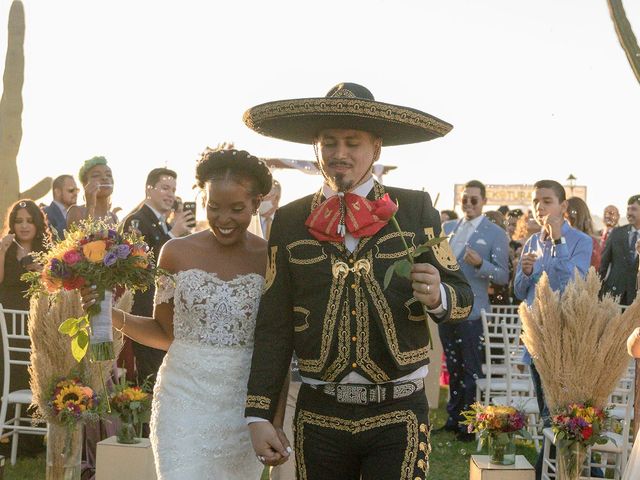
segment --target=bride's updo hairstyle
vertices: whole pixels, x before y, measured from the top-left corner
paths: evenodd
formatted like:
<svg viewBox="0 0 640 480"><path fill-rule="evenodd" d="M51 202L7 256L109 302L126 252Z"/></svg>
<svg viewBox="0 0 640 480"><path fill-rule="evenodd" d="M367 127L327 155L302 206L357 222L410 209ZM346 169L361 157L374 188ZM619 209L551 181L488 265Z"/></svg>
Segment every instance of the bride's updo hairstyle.
<svg viewBox="0 0 640 480"><path fill-rule="evenodd" d="M231 180L241 183L248 183L250 196L258 198L268 194L272 186L272 176L265 162L245 151L220 147L213 149L207 147L196 165L196 181L199 188L204 189L207 182L226 180Z"/></svg>

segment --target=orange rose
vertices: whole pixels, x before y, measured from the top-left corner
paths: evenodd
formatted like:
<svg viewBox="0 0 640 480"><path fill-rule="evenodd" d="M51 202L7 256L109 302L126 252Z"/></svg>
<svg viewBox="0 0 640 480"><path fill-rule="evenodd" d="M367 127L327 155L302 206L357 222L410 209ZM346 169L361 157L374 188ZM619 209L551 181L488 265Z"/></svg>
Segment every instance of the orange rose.
<svg viewBox="0 0 640 480"><path fill-rule="evenodd" d="M146 269L149 265L147 252L142 248L138 247L134 247L132 250L131 257L137 257L135 262L133 264L136 268Z"/></svg>
<svg viewBox="0 0 640 480"><path fill-rule="evenodd" d="M102 240L96 240L86 244L82 246L84 256L92 263L99 263L103 261L106 251L106 243Z"/></svg>

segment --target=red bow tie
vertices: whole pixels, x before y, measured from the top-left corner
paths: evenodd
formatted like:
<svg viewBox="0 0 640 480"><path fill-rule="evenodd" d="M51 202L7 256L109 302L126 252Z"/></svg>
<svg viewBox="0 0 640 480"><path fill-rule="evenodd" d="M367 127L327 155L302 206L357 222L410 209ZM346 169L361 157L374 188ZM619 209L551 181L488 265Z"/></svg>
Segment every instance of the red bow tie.
<svg viewBox="0 0 640 480"><path fill-rule="evenodd" d="M332 196L313 210L307 219L305 223L311 234L320 241L327 241L342 242L344 238L344 227L355 238L372 236L385 226L397 210L397 206L386 193L380 200L372 201L356 194L346 193L341 201L340 195Z"/></svg>

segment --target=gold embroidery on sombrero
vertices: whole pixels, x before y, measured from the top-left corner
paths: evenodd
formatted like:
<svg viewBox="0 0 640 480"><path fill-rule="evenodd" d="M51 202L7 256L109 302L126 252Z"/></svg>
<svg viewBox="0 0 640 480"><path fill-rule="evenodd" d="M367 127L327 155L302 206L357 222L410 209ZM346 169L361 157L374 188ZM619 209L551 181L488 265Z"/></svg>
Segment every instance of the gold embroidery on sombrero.
<svg viewBox="0 0 640 480"><path fill-rule="evenodd" d="M386 104L382 105L377 102L365 99L349 98L345 101L336 101L331 98L312 98L273 102L257 106L252 108L250 115L245 114L244 122L253 130L261 132L260 124L264 121L279 118L295 117L307 114L312 114L320 116L341 114L358 116L364 118L381 118L388 121L404 125L409 125L433 131L441 135L445 135L451 130L452 126L432 117L417 113L408 108Z"/></svg>
<svg viewBox="0 0 640 480"><path fill-rule="evenodd" d="M344 276L340 276L336 277L332 276L332 282L329 291L329 297L325 314L322 324L322 337L320 351L320 355L318 359L306 359L299 357L299 367L302 372L317 373L321 371L326 364L336 325L336 320L341 303L344 287L345 280ZM331 264L335 264L337 260L334 255L331 255Z"/></svg>
<svg viewBox="0 0 640 480"><path fill-rule="evenodd" d="M278 246L270 246L270 254L267 268L265 281L263 289L264 294L272 285L276 277L277 271L276 261Z"/></svg>
<svg viewBox="0 0 640 480"><path fill-rule="evenodd" d="M345 88L343 88L338 90L331 95L332 98L343 97L352 98L356 98L355 94L349 90Z"/></svg>
<svg viewBox="0 0 640 480"><path fill-rule="evenodd" d="M393 315L384 295L384 293L380 285L376 280L372 270L371 274L363 277L366 283L367 289L380 318L383 324L384 333L387 339L388 345L398 364L403 365L412 364L423 360L428 357L428 348L427 346L414 350L405 351L405 352L400 351ZM372 256L371 252L367 254Z"/></svg>
<svg viewBox="0 0 640 480"><path fill-rule="evenodd" d="M453 320L463 319L467 317L472 310L472 306L462 307L458 307L457 295L454 289L446 283L442 283L449 292L451 300L451 310L450 319Z"/></svg>
<svg viewBox="0 0 640 480"><path fill-rule="evenodd" d="M267 397L255 395L247 395L246 406L248 408L254 408L264 410L269 410L271 400Z"/></svg>
<svg viewBox="0 0 640 480"><path fill-rule="evenodd" d="M289 254L289 262L293 264L304 265L314 264L326 259L327 255L321 245L317 240L306 239L302 239L293 242L287 245L286 247ZM297 257L294 253L294 249L299 246L303 246L307 247L311 246L315 247L319 247L321 253L318 256L310 258L301 258Z"/></svg>
<svg viewBox="0 0 640 480"><path fill-rule="evenodd" d="M451 271L456 271L460 269L456 258L449 244L448 239L432 247L433 254L438 262L445 268ZM434 231L433 227L428 227L423 229L428 241L435 237Z"/></svg>
<svg viewBox="0 0 640 480"><path fill-rule="evenodd" d="M295 442L296 452L300 458L304 459L304 425L314 425L319 427L348 432L353 435L394 424L406 424L407 432L407 446L405 450L399 480L413 480L413 474L417 463L419 439L419 426L417 417L414 412L407 410L396 411L358 420L351 420L321 415L304 410L299 410L295 422ZM299 479L304 480L308 479L304 461L297 462Z"/></svg>

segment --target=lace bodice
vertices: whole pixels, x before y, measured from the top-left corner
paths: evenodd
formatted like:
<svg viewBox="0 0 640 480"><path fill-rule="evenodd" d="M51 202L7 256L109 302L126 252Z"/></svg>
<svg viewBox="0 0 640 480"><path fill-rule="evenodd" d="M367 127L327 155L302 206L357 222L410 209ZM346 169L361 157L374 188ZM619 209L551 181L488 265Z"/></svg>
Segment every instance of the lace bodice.
<svg viewBox="0 0 640 480"><path fill-rule="evenodd" d="M252 346L257 311L261 295L264 278L254 273L240 275L229 281L219 279L216 274L197 269L190 269L176 273L174 277L175 282L165 276L157 283L155 304L165 303L173 299L174 307L174 339L197 344L219 346Z"/></svg>

